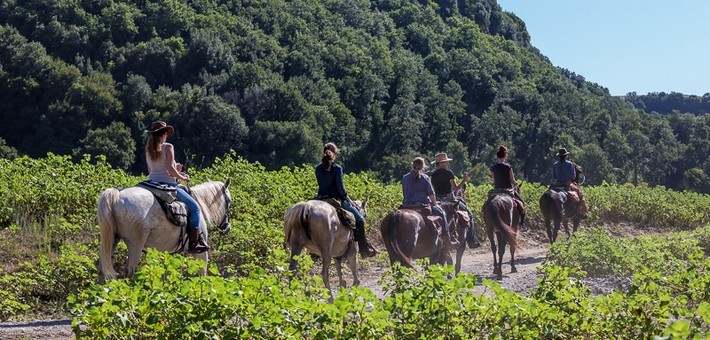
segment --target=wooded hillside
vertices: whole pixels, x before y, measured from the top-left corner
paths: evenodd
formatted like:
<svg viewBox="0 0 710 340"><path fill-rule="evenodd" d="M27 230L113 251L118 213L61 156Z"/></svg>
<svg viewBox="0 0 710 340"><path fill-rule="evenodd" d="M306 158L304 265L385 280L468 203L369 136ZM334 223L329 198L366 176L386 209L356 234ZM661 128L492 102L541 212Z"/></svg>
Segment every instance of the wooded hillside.
<svg viewBox="0 0 710 340"><path fill-rule="evenodd" d="M137 172L145 171L143 156L144 130L152 120L163 119L174 125L177 156L193 166L206 166L232 149L248 159L272 168L318 162L323 141L336 141L343 151L340 161L348 171L372 170L385 180L401 178L415 154L432 158L437 151L445 151L456 160L452 165L457 175L466 168L479 180L488 180L487 167L494 159L493 150L501 142L511 147L511 161L520 179L547 182L556 149L566 146L586 169L589 183L632 181L709 192L710 115L674 114L666 115L650 114L610 95L606 89L570 71L555 67L531 45L523 21L501 9L495 0L423 1L389 0L252 0L103 1L61 0L34 1L0 0L0 149L0 156L60 154L104 154L114 166Z"/></svg>

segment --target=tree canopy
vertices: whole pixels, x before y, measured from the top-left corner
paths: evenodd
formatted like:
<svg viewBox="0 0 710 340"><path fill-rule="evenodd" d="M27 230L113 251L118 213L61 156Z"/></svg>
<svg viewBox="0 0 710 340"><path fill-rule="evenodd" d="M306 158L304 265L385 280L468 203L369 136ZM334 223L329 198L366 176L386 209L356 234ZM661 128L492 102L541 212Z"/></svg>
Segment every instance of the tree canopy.
<svg viewBox="0 0 710 340"><path fill-rule="evenodd" d="M143 157L144 130L153 120L164 119L176 127L177 158L187 158L196 166L206 166L231 150L271 168L318 162L322 142L335 141L344 151L339 159L348 171L371 170L387 181L400 178L414 155L422 155L429 159L438 151L458 154L457 173L495 161L493 151L501 142L511 148L511 163L522 180L547 182L556 149L566 146L587 170L590 182L629 181L703 191L710 165L708 96L678 98L677 94L628 95L625 99L612 97L606 89L569 70L557 68L531 44L523 20L501 9L495 0L378 0L210 1L206 0L80 1L67 0L35 1L0 0L0 136L5 154L25 154L38 157L50 152L61 154L102 153L117 167L145 172Z"/></svg>

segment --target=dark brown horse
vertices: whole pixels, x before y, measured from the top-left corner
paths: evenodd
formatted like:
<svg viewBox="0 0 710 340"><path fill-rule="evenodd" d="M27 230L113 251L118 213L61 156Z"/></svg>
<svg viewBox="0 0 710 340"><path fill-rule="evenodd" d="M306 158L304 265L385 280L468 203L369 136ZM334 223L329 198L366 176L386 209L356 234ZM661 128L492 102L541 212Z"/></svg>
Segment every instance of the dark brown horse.
<svg viewBox="0 0 710 340"><path fill-rule="evenodd" d="M455 233L452 229L452 237L456 237L459 242L459 246L456 248L455 271L456 274L460 272L462 257L468 243L472 236L473 231L473 222L470 218L467 212L463 210L459 210L459 206L458 202L443 202L441 206L445 213L448 221L451 227L455 227Z"/></svg>
<svg viewBox="0 0 710 340"><path fill-rule="evenodd" d="M410 268L414 268L413 259L429 258L431 263L436 264L451 264L452 260L445 248L443 242L434 228L428 226L420 213L416 211L408 209L398 209L385 217L381 224L380 229L385 246L388 252L391 263L399 262L404 266Z"/></svg>
<svg viewBox="0 0 710 340"><path fill-rule="evenodd" d="M577 231L580 221L584 217L577 213L577 205L581 203L574 203L569 199L564 191L549 189L540 197L539 205L544 218L548 238L551 244L556 241L560 227L564 226L565 233L570 236L568 225L568 221L572 221L573 227L573 233ZM574 184L578 186L583 183L584 179L582 168L575 164L576 176ZM554 228L552 227L551 220L554 224Z"/></svg>
<svg viewBox="0 0 710 340"><path fill-rule="evenodd" d="M491 249L493 254L494 264L493 274L496 274L496 280L502 280L502 259L505 252L505 248L506 244L510 244L510 250L511 258L510 262L511 268L511 273L516 273L515 260L515 251L517 247L517 234L518 224L520 219L518 210L512 197L507 194L503 193L501 194L491 195L484 204L482 210L486 233L491 245ZM496 239L497 241L497 257L496 254Z"/></svg>

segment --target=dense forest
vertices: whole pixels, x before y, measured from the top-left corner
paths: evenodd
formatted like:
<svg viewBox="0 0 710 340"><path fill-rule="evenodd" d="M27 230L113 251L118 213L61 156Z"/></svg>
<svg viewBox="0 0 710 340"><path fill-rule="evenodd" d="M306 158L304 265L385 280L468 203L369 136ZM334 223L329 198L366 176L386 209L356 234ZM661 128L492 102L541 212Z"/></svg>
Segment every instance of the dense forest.
<svg viewBox="0 0 710 340"><path fill-rule="evenodd" d="M101 154L114 166L137 173L145 171L142 147L149 122L162 118L176 127L176 156L194 167L205 167L232 150L271 169L318 162L322 142L335 141L342 149L340 160L348 171L370 170L386 181L405 174L414 155L429 157L442 150L454 157L454 171L470 170L475 181L488 180L487 165L493 161L493 150L500 142L511 147L511 162L519 178L547 183L556 149L565 146L586 170L588 183L631 182L710 192L710 116L707 112L709 94L677 101L678 93L613 98L605 87L587 81L579 74L556 67L531 44L523 20L501 9L495 0L172 0L52 0L34 1L0 0L0 157L64 155Z"/></svg>

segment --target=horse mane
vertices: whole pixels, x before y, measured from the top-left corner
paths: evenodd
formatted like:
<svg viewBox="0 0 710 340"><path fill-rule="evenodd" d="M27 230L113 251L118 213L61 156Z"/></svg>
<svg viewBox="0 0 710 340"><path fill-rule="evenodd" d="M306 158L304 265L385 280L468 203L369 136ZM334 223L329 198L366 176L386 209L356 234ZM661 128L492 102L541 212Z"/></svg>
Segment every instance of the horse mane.
<svg viewBox="0 0 710 340"><path fill-rule="evenodd" d="M219 222L214 219L218 216L225 213L221 210L223 209L224 195L222 195L222 188L224 187L224 183L220 181L208 181L195 186L191 187L194 196L200 206L205 221L215 225Z"/></svg>

